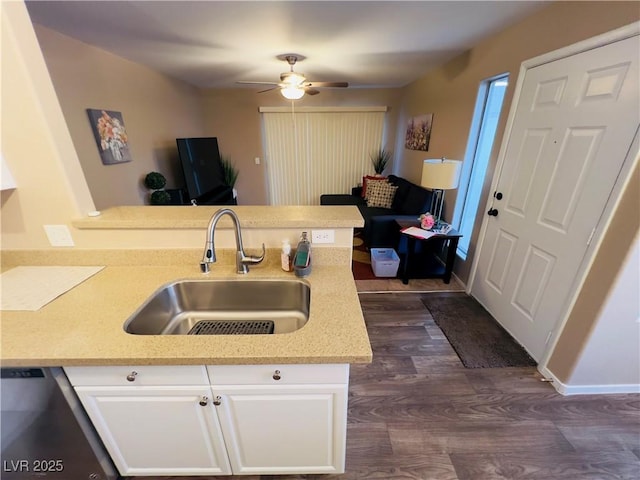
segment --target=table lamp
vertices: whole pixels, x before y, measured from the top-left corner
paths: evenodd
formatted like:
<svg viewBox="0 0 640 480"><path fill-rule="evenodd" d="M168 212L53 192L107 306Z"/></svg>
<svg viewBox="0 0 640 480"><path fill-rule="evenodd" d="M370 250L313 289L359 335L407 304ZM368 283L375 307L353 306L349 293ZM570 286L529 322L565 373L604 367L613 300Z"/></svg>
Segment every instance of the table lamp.
<svg viewBox="0 0 640 480"><path fill-rule="evenodd" d="M433 190L431 212L435 217L436 222L435 226L436 230L443 223L441 218L444 201L445 190L454 189L458 187L462 165L462 161L446 159L444 157L440 159L428 159L424 160L422 172L421 186Z"/></svg>

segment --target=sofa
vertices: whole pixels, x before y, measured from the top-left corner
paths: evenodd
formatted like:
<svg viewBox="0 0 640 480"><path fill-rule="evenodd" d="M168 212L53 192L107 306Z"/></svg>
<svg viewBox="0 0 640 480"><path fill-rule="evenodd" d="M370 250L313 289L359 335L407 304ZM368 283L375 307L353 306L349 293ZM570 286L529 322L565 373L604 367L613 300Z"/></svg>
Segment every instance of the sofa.
<svg viewBox="0 0 640 480"><path fill-rule="evenodd" d="M369 206L367 201L362 195L363 186L354 188L351 195L345 194L322 194L320 201L321 205L353 205L357 206L364 219L363 239L366 246L370 248L391 248L398 249L398 253L404 253L406 249L406 242L401 242L399 229L396 220L417 220L420 214L430 211L432 202L432 191L423 188L403 178L390 174L387 178L389 184L396 188L389 208L377 206ZM363 188L367 188L366 182Z"/></svg>

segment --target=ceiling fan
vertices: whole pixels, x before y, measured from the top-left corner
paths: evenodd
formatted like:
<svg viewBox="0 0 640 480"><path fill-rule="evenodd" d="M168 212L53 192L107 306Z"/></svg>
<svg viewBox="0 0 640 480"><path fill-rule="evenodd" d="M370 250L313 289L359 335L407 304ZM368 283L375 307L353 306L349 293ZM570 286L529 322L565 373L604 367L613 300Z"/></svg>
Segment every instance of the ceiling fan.
<svg viewBox="0 0 640 480"><path fill-rule="evenodd" d="M307 81L306 77L300 73L294 72L294 65L305 58L299 55L293 54L278 55L278 59L285 61L290 65L290 72L285 72L280 75L280 82L239 81L235 83L241 84L274 85L257 93L262 93L279 88L282 95L287 99L294 100L302 98L304 94L315 95L319 93L318 88L344 88L348 87L348 82L313 82Z"/></svg>

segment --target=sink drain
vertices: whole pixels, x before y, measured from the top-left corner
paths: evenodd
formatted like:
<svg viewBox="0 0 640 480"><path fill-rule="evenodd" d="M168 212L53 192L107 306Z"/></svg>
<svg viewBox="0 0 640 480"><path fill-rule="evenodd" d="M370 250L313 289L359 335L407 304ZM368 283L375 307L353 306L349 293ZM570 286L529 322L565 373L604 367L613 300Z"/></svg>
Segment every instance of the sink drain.
<svg viewBox="0 0 640 480"><path fill-rule="evenodd" d="M195 324L192 329L188 332L188 335L240 335L263 334L272 334L274 331L274 321L268 321L245 320L241 321L216 321L204 320Z"/></svg>

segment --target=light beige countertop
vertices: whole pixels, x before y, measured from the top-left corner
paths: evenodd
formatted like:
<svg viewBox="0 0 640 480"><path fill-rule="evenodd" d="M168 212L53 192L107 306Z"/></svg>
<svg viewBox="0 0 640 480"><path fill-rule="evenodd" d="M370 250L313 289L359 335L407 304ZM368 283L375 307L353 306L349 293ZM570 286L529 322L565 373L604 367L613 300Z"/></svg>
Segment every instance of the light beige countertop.
<svg viewBox="0 0 640 480"><path fill-rule="evenodd" d="M239 281L270 278L296 278L293 273L283 272L279 267L279 257L252 268L248 275L235 274L235 266L222 255L222 260L212 266L210 274L204 275L198 270L199 252L183 254L195 258L193 262L163 260L148 265L136 258L130 265L123 262L119 251L119 260L108 264L104 261L108 256L95 255L93 265L107 265L103 270L35 312L19 311L1 311L1 362L3 366L146 365L306 363L369 363L373 357L350 266L343 265L313 265L312 274L305 279L311 287L310 316L306 325L293 333L266 335L221 335L199 336L171 335L164 336L127 334L122 325L146 299L162 285L180 279L231 279ZM3 270L25 263L23 257L13 257L3 251ZM37 263L37 257L32 265L56 264L55 260ZM77 264L87 264L86 257ZM68 263L71 254L62 258Z"/></svg>
<svg viewBox="0 0 640 480"><path fill-rule="evenodd" d="M213 213L222 207L217 206L121 206L104 209L99 216L77 219L72 222L73 226L79 229L183 229L206 228ZM272 228L277 225L277 228L348 228L364 226L364 221L356 206L237 206L228 206L238 215L242 228ZM223 228L231 227L231 220L224 216L219 222Z"/></svg>

